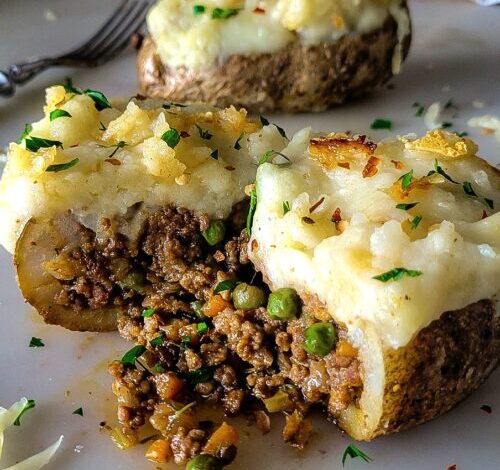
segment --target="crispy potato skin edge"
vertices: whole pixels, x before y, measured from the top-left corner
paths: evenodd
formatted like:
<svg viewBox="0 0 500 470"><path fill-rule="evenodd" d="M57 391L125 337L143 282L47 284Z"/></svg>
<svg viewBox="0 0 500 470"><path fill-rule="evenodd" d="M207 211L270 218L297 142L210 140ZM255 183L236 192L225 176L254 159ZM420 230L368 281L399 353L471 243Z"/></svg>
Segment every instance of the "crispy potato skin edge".
<svg viewBox="0 0 500 470"><path fill-rule="evenodd" d="M311 46L302 46L298 40L281 51L271 54L233 55L224 63L204 71L192 71L185 68L173 69L164 66L156 52L156 46L151 38L146 38L138 54L137 71L141 93L149 97L184 102L204 102L221 107L233 105L258 113L277 111L299 112L304 111L321 111L367 93L388 80L392 75L392 59L397 40L397 24L391 16L380 29L367 34L343 37L339 41ZM407 55L411 40L411 33L403 40L403 58Z"/></svg>

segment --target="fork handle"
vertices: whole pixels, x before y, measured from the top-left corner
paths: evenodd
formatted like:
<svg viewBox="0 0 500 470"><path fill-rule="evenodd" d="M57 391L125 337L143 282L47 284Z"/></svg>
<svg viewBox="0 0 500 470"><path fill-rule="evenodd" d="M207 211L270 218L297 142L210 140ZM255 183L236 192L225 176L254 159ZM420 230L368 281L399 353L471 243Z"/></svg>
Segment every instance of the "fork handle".
<svg viewBox="0 0 500 470"><path fill-rule="evenodd" d="M13 95L15 91L15 84L8 73L5 72L0 70L0 96L9 97Z"/></svg>

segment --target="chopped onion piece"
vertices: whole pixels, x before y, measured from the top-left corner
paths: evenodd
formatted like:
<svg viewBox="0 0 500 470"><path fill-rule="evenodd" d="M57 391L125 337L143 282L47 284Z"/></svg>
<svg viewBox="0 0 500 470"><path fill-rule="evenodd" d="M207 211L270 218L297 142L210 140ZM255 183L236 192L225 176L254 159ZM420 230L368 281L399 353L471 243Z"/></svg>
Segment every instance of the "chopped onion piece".
<svg viewBox="0 0 500 470"><path fill-rule="evenodd" d="M23 461L3 470L38 470L47 465L55 453L58 449L63 439L63 435L61 435L57 441L47 448L39 453L34 455Z"/></svg>
<svg viewBox="0 0 500 470"><path fill-rule="evenodd" d="M2 454L3 443L4 439L4 430L13 424L15 420L28 403L28 401L26 398L22 398L16 402L8 409L0 407L0 458Z"/></svg>

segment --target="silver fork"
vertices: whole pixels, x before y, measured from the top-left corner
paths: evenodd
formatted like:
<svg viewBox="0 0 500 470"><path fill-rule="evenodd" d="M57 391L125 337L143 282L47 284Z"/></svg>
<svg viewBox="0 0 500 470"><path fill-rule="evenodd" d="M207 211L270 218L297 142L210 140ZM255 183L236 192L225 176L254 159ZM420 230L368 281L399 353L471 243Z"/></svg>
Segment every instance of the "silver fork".
<svg viewBox="0 0 500 470"><path fill-rule="evenodd" d="M17 86L25 83L48 68L55 66L94 67L105 63L120 53L129 43L132 37L140 31L144 24L147 12L152 0L123 0L118 7L98 31L84 44L76 49L56 57L33 58L25 62L11 65L6 73L0 70L0 96L11 97L15 92Z"/></svg>

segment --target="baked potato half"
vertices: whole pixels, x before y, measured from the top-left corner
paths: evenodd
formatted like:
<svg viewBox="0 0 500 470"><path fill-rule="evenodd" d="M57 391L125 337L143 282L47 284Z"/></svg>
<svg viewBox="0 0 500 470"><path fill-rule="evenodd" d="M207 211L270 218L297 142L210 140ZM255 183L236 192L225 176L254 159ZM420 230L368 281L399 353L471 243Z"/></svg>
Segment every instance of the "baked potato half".
<svg viewBox="0 0 500 470"><path fill-rule="evenodd" d="M324 15L333 17L328 33L313 35L307 31L325 27L323 17L308 18L314 13L302 11L293 21L287 17L293 13L274 5L284 3L268 1L269 12L252 13L259 18L268 15L280 16L290 37L283 41L282 47L275 47L271 36L268 52L264 44L255 44L256 39L248 40L243 25L240 32L236 27L226 28L225 22L250 23L263 43L266 35L272 33L259 24L242 18L252 14L244 10L225 20L218 20L216 28L224 31L228 28L235 36L233 42L249 43L248 50L241 46L241 52L231 46L228 53L223 46L230 41L223 38L219 59L209 63L211 56L207 51L207 62L201 66L196 62L190 66L188 56L184 64L169 56L163 43L175 42L169 35L188 34L169 27L168 20L161 24L157 17L163 15L172 21L172 1L166 0L150 12L150 36L146 38L138 53L137 70L141 93L150 97L190 103L204 102L223 107L233 104L257 113L277 111L297 112L302 111L321 111L370 92L398 72L410 46L411 30L406 2L392 1L380 3L374 6L378 20L366 28L356 29L349 15L358 14L361 19L368 6L373 6L373 2L362 1L348 7L360 12L345 12L336 0L302 8L325 10ZM206 32L207 23L194 23L191 27L193 35L198 31L200 42L211 36ZM186 46L180 43L178 47L196 47L186 38ZM185 9L176 14L187 16L194 14ZM342 32L336 29L335 22L339 23ZM277 20L276 29L284 27ZM211 35L217 35L218 31L209 30ZM215 46L207 44L208 51ZM308 34L316 38L312 40Z"/></svg>

